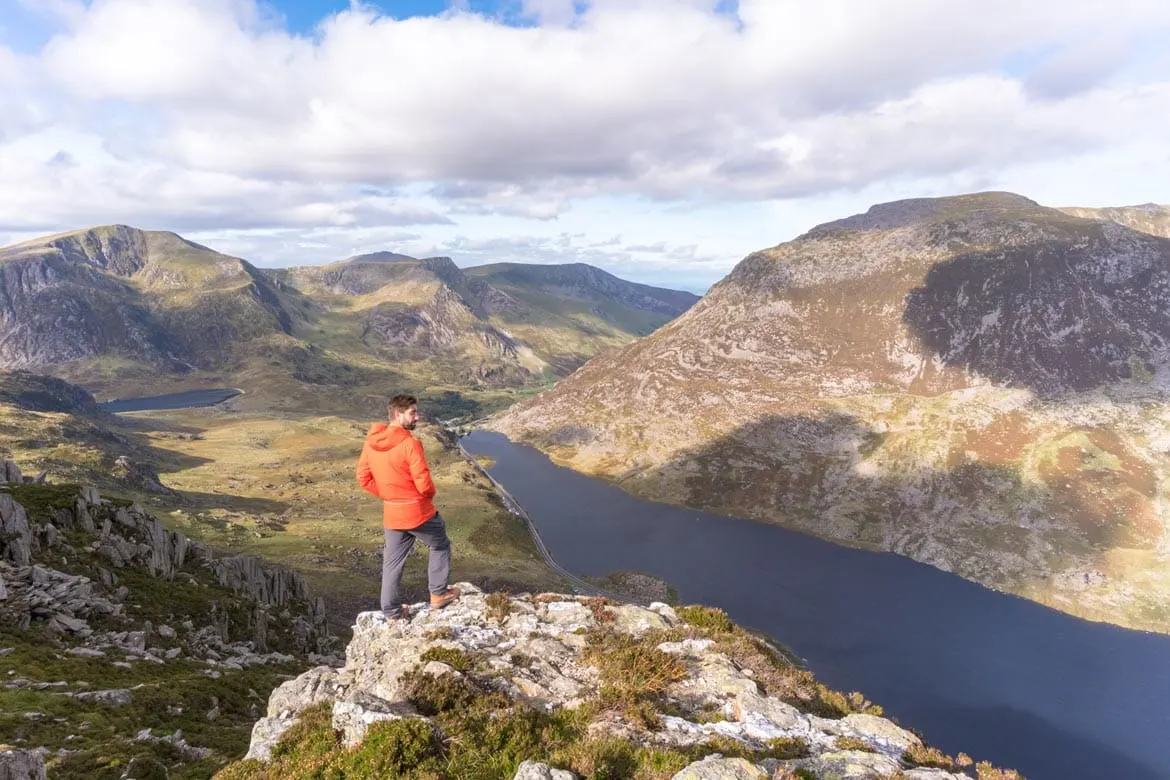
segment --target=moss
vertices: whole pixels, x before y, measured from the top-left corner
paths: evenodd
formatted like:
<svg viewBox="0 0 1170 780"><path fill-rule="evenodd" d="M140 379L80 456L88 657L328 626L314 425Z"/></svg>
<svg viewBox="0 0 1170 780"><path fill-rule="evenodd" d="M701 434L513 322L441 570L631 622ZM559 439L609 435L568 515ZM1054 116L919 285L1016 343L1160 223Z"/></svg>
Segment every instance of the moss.
<svg viewBox="0 0 1170 780"><path fill-rule="evenodd" d="M421 655L420 660L423 664L433 661L443 662L461 673L470 671L478 660L462 649L439 646L434 646L429 648Z"/></svg>
<svg viewBox="0 0 1170 780"><path fill-rule="evenodd" d="M782 737L769 740L767 744L767 754L771 757L784 760L797 759L808 757L811 753L807 741L799 737Z"/></svg>
<svg viewBox="0 0 1170 780"><path fill-rule="evenodd" d="M647 714L647 705L656 705L671 684L685 678L687 673L685 663L677 657L659 650L654 642L635 638L627 634L603 630L596 630L588 634L583 660L597 667L600 674L600 701L603 708L623 711L632 719L645 725L657 725L657 715L652 718Z"/></svg>
<svg viewBox="0 0 1170 780"><path fill-rule="evenodd" d="M489 594L485 597L486 607L486 613L489 618L501 623L503 623L511 611L511 601L508 594L500 592L494 592Z"/></svg>
<svg viewBox="0 0 1170 780"><path fill-rule="evenodd" d="M433 716L450 710L467 708L486 693L466 676L452 674L436 675L414 670L403 675L400 681L407 698L422 715Z"/></svg>
<svg viewBox="0 0 1170 780"><path fill-rule="evenodd" d="M855 737L845 736L840 736L834 742L834 746L835 750L848 751L879 752L874 747L864 740Z"/></svg>
<svg viewBox="0 0 1170 780"><path fill-rule="evenodd" d="M556 766L566 766L586 780L626 780L635 776L638 767L637 750L628 741L615 737L598 737L580 741L553 755L553 761Z"/></svg>
<svg viewBox="0 0 1170 780"><path fill-rule="evenodd" d="M902 758L905 763L918 767L943 769L949 771L959 768L958 761L937 748L923 744L913 746L904 752Z"/></svg>
<svg viewBox="0 0 1170 780"><path fill-rule="evenodd" d="M1008 769L1006 770L995 767L988 762L984 761L976 764L976 771L978 780L1023 780L1023 777L1015 770Z"/></svg>
<svg viewBox="0 0 1170 780"><path fill-rule="evenodd" d="M30 520L38 522L49 522L55 512L61 510L72 510L81 487L75 484L10 484L0 489L6 491L19 503L23 506Z"/></svg>
<svg viewBox="0 0 1170 780"><path fill-rule="evenodd" d="M356 749L344 752L330 764L330 770L337 777L369 778L408 776L417 780L428 777L441 778L449 776L444 773L443 747L431 725L418 717L375 723L367 730L364 740Z"/></svg>
<svg viewBox="0 0 1170 780"><path fill-rule="evenodd" d="M716 634L729 633L734 629L734 625L731 621L726 612L720 609L697 605L688 605L676 608L676 614L689 624Z"/></svg>

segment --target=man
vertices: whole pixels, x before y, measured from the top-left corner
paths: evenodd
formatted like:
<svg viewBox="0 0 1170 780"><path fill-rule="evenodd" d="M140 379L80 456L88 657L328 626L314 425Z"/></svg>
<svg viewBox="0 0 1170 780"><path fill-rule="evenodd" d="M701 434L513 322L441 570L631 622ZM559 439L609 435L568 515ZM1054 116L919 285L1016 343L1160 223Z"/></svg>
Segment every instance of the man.
<svg viewBox="0 0 1170 780"><path fill-rule="evenodd" d="M435 508L432 499L436 492L421 443L410 434L419 419L416 397L408 395L396 395L388 403L389 424L374 423L368 432L356 469L357 480L361 488L383 500L383 522L385 538L380 607L389 619L404 618L408 616L401 597L401 580L405 562L417 537L429 547L428 582L431 609L442 608L459 597L459 589L448 587L450 563L450 543L443 520Z"/></svg>

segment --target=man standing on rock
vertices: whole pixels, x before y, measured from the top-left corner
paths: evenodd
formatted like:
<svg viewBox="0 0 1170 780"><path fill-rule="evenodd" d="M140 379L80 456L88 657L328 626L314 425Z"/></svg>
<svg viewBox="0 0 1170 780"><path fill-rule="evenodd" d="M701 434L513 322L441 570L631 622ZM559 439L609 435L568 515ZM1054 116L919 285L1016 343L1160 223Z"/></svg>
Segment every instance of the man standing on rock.
<svg viewBox="0 0 1170 780"><path fill-rule="evenodd" d="M404 618L408 616L401 597L401 580L406 560L417 537L429 547L428 580L431 609L442 608L459 597L459 589L448 587L450 563L450 543L443 520L432 502L436 492L421 442L410 434L419 419L416 397L409 395L396 395L388 403L389 424L374 423L368 432L356 469L357 481L362 488L383 501L383 522L385 538L380 607L388 618Z"/></svg>

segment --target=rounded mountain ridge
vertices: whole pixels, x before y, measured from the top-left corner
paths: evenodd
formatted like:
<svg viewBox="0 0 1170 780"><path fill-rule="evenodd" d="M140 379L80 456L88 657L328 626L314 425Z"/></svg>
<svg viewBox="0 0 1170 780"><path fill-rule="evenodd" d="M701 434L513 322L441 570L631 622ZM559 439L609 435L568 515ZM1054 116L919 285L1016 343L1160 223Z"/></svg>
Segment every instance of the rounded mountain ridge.
<svg viewBox="0 0 1170 780"><path fill-rule="evenodd" d="M904 199L874 205L864 213L824 223L813 228L799 237L803 239L819 237L828 232L838 230L887 230L933 221L942 217L961 216L966 212L971 213L991 211L999 211L1016 216L1033 209L1044 211L1050 211L1029 198L1011 192L989 191L955 196Z"/></svg>

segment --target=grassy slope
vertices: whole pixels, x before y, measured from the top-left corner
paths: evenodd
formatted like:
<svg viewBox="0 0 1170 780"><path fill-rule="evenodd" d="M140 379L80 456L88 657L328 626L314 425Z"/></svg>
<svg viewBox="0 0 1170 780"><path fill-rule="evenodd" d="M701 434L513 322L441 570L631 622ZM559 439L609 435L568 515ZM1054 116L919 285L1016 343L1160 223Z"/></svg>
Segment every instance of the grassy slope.
<svg viewBox="0 0 1170 780"><path fill-rule="evenodd" d="M46 759L52 778L110 780L121 777L132 757L148 757L171 767L170 778L204 778L246 749L252 722L263 713L267 693L280 682L305 670L307 662L292 662L234 670L225 668L212 675L208 666L196 660L175 660L162 665L139 661L125 668L113 665L123 660L115 653L95 660L66 654L68 642L49 633L39 621L26 631L0 620L0 648L7 651L0 662L9 682L22 679L51 686L0 687L0 743L21 747L67 748L71 753ZM177 627L186 618L200 625L210 622L208 610L213 601L242 627L247 606L195 564L184 569L200 583L196 590L181 580L164 581L134 569L117 569L118 582L129 589L127 617L89 618L90 625L107 630L142 630L145 621ZM77 485L5 487L27 510L32 521L47 521L53 508L72 507ZM67 553L41 552L35 561L59 570L97 580L97 567L109 564L88 551ZM160 738L180 730L191 744L211 749L211 755L201 759L185 758L172 745L132 740L144 727ZM131 688L130 703L119 705L73 699L64 693ZM178 642L153 635L147 641L156 650L179 646ZM80 550L89 535L69 531L71 541ZM286 651L272 633L273 649ZM217 718L206 717L215 706L220 709Z"/></svg>
<svg viewBox="0 0 1170 780"><path fill-rule="evenodd" d="M172 527L216 546L256 554L297 567L332 605L338 629L344 629L357 610L375 607L382 540L379 503L356 487L353 471L368 421L334 415L282 414L204 409L132 414L107 421L61 413L38 413L0 403L0 449L27 472L49 471L49 480L87 482L140 501ZM453 577L532 590L564 585L541 563L525 528L496 501L487 484L435 428L420 429L439 491L437 505L447 521L454 542ZM179 492L175 497L134 491L109 473L114 459L123 454L157 469L163 484ZM421 599L425 584L421 549L408 565L406 585Z"/></svg>

